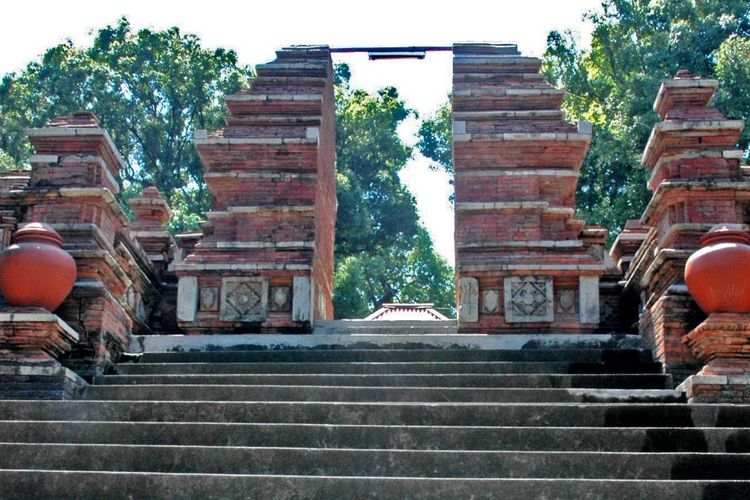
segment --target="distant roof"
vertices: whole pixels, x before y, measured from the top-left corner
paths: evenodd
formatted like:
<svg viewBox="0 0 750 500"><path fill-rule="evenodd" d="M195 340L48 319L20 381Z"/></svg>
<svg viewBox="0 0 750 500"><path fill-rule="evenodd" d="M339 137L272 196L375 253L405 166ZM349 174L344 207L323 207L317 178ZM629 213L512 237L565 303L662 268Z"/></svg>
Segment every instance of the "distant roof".
<svg viewBox="0 0 750 500"><path fill-rule="evenodd" d="M381 308L364 319L374 321L401 321L405 320L428 321L450 320L434 309L434 303L423 303L401 304L397 303L395 304L383 304Z"/></svg>

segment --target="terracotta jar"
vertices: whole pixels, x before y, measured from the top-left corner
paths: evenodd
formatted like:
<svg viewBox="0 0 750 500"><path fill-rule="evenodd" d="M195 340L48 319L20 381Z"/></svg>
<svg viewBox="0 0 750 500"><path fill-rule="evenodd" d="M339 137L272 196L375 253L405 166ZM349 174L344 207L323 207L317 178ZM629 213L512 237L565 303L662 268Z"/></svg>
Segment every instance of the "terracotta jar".
<svg viewBox="0 0 750 500"><path fill-rule="evenodd" d="M48 224L37 223L24 224L14 235L13 244L0 253L0 289L10 305L20 307L42 307L50 311L56 310L70 292L76 279L76 265L72 256L62 249L62 237Z"/></svg>
<svg viewBox="0 0 750 500"><path fill-rule="evenodd" d="M750 313L750 235L746 232L728 225L714 227L700 239L701 248L688 259L685 270L685 282L691 295L702 310L708 314L716 312L737 313Z"/></svg>

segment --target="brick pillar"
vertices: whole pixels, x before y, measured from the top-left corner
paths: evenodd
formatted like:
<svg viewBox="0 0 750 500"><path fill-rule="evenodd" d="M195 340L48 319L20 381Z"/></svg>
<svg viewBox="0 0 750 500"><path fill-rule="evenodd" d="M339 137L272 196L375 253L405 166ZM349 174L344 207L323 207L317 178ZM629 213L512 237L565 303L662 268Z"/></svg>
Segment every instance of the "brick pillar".
<svg viewBox="0 0 750 500"><path fill-rule="evenodd" d="M575 192L580 168L591 138L591 125L584 122L577 127L566 123L560 109L563 93L544 82L539 59L521 56L515 45L457 44L454 48L453 109L453 147L455 175L456 267L459 286L459 332L503 332L524 331L575 332L595 330L599 324L599 278L604 272L604 244L607 230L585 226L585 221L575 218Z"/></svg>
<svg viewBox="0 0 750 500"><path fill-rule="evenodd" d="M330 53L327 47L293 47L280 50L273 62L255 67L257 74L249 90L225 97L229 112L224 128L213 132L197 131L195 142L206 171L206 179L213 198L203 237L192 253L173 266L178 278L178 325L190 334L220 331L266 331L310 328L314 320L332 318L333 249L336 205L335 178L335 111Z"/></svg>
<svg viewBox="0 0 750 500"><path fill-rule="evenodd" d="M55 118L43 128L29 130L29 137L37 152L31 158L32 169L29 186L15 193L24 222L47 222L62 235L65 249L75 258L78 269L78 278L71 294L57 311L58 315L81 335L81 339L64 363L86 377L104 372L129 345L131 333L151 333L147 324L153 309L157 308L160 301L159 282L147 254L127 232L128 219L115 198L119 188L119 172L124 164L108 133L100 125L92 113L77 113L72 115Z"/></svg>
<svg viewBox="0 0 750 500"><path fill-rule="evenodd" d="M734 148L744 125L741 120L729 120L718 110L708 104L719 83L715 80L701 79L681 70L674 79L663 81L653 108L663 120L655 125L643 155L642 164L652 172L647 186L653 191L653 197L640 220L649 232L632 259L626 275L626 290L640 294L642 311L640 321L641 333L653 347L655 355L678 380L697 369L699 364L684 341L682 337L705 318L687 292L683 277L685 261L699 246L699 238L714 225L721 223L747 224L750 211L750 186L739 164L742 152Z"/></svg>
<svg viewBox="0 0 750 500"><path fill-rule="evenodd" d="M146 252L155 269L160 275L165 272L172 259L172 253L175 242L171 235L166 229L171 213L170 209L159 191L155 186L146 187L140 195L131 199L128 203L137 218L130 225L130 234Z"/></svg>
<svg viewBox="0 0 750 500"><path fill-rule="evenodd" d="M130 224L129 234L144 250L148 256L160 285L162 297L161 305L152 312L149 324L154 333L174 333L177 327L176 322L176 298L177 286L174 274L168 271L169 266L173 260L176 247L175 238L165 229L171 214L168 204L156 187L152 186L145 188L140 195L129 200L129 205L138 218Z"/></svg>

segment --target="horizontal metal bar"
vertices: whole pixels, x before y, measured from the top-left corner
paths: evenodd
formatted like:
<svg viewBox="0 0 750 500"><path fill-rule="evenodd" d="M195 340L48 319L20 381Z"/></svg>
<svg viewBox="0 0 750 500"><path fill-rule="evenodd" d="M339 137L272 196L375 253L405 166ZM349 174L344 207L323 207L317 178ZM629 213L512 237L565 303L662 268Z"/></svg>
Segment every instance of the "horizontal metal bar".
<svg viewBox="0 0 750 500"><path fill-rule="evenodd" d="M439 51L452 51L454 46L403 46L401 47L334 47L330 48L330 53L345 53L372 52L376 53L401 52L416 52Z"/></svg>

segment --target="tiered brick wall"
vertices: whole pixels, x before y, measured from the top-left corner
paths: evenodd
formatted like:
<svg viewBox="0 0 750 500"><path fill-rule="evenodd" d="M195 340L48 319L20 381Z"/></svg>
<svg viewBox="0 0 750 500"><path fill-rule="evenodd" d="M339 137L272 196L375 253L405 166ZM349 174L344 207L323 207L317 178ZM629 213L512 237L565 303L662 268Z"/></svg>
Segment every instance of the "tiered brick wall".
<svg viewBox="0 0 750 500"><path fill-rule="evenodd" d="M522 56L513 45L461 44L454 47L453 108L453 147L455 173L456 243L456 267L459 285L459 330L489 332L535 331L574 332L595 330L599 325L599 278L604 272L604 244L606 229L585 227L585 222L574 217L575 193L579 170L591 138L591 124L584 123L577 128L565 122L560 107L563 94L546 83L539 72L541 60Z"/></svg>
<svg viewBox="0 0 750 500"><path fill-rule="evenodd" d="M208 134L203 131L196 132L196 145L206 170L206 180L214 198L201 241L174 269L179 277L178 304L178 324L187 334L223 330L249 331L309 328L315 319L326 319L332 316L333 243L336 205L335 184L335 113L330 53L326 47L293 47L279 51L276 61L256 67L257 74L250 89L226 98L229 114L224 128Z"/></svg>
<svg viewBox="0 0 750 500"><path fill-rule="evenodd" d="M160 309L161 295L159 281L148 255L127 231L128 218L114 198L119 189L119 173L122 161L107 132L100 127L95 116L88 112L55 118L44 128L29 130L29 137L37 152L31 158L32 169L28 187L7 193L15 202L22 222L44 222L50 224L62 235L65 249L75 258L78 269L78 278L71 294L56 313L81 335L65 363L81 375L90 376L104 372L128 346L132 333L151 333L152 311Z"/></svg>
<svg viewBox="0 0 750 500"><path fill-rule="evenodd" d="M734 148L743 127L741 120L727 120L723 114L708 104L719 82L695 77L687 72L680 72L674 79L663 82L654 105L655 110L663 120L654 127L642 159L642 164L652 172L648 185L654 195L640 221L649 231L630 263L626 276L626 291L640 292L642 311L640 320L641 332L651 344L658 359L664 363L678 381L697 369L698 363L690 349L683 341L683 336L706 317L688 295L683 276L686 259L699 247L699 238L715 225L721 223L747 224L750 201L750 186L739 163L743 153Z"/></svg>

